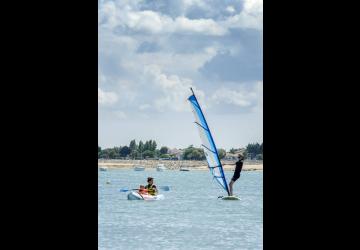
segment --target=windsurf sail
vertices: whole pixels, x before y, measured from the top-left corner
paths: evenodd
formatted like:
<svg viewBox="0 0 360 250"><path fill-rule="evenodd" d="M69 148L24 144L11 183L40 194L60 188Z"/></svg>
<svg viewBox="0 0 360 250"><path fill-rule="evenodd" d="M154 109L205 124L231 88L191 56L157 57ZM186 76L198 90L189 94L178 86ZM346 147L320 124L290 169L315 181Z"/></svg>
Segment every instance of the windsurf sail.
<svg viewBox="0 0 360 250"><path fill-rule="evenodd" d="M195 95L191 87L192 95L188 99L191 105L193 113L195 117L195 123L198 128L202 145L201 145L204 151L208 165L210 171L214 178L226 192L230 195L229 189L227 183L223 169L214 141L207 123L203 113Z"/></svg>

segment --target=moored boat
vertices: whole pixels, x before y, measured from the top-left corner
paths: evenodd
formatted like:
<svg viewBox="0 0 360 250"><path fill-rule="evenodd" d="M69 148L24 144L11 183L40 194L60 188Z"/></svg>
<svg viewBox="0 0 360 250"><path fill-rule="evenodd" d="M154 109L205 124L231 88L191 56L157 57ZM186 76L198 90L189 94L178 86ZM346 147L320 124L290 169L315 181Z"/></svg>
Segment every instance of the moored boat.
<svg viewBox="0 0 360 250"><path fill-rule="evenodd" d="M144 171L145 169L145 167L144 166L136 165L135 167L134 165L134 170L137 171Z"/></svg>
<svg viewBox="0 0 360 250"><path fill-rule="evenodd" d="M158 164L156 170L159 171L163 171L168 169L163 165L165 164Z"/></svg>
<svg viewBox="0 0 360 250"><path fill-rule="evenodd" d="M182 165L179 170L182 171L190 171L190 169L186 167L182 167Z"/></svg>

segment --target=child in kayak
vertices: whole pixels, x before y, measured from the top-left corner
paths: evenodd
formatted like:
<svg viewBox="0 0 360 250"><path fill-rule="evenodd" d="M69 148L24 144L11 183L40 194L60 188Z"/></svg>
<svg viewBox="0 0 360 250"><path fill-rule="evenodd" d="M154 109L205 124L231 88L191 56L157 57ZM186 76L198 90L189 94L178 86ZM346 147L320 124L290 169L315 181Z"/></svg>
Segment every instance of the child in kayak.
<svg viewBox="0 0 360 250"><path fill-rule="evenodd" d="M236 162L236 165L233 177L232 178L230 184L229 182L230 196L234 195L233 194L233 185L236 180L239 179L240 175L240 173L242 169L244 158L245 157L241 154L238 155L239 161Z"/></svg>
<svg viewBox="0 0 360 250"><path fill-rule="evenodd" d="M141 194L148 194L148 190L144 188L146 187L142 185L140 185L138 192Z"/></svg>
<svg viewBox="0 0 360 250"><path fill-rule="evenodd" d="M152 177L148 177L147 179L148 185L145 186L146 189L148 194L151 195L155 196L156 194L157 196L158 191L156 186L153 183L153 179Z"/></svg>

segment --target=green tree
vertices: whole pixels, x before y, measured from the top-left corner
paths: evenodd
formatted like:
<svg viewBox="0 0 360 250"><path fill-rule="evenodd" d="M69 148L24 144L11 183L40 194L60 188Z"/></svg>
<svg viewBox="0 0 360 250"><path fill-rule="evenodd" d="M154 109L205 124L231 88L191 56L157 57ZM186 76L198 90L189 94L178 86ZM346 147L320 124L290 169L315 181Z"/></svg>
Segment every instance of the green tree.
<svg viewBox="0 0 360 250"><path fill-rule="evenodd" d="M137 147L137 145L135 139L131 141L129 145L129 147L131 151L132 152L136 151Z"/></svg>
<svg viewBox="0 0 360 250"><path fill-rule="evenodd" d="M229 153L234 154L235 154L236 150L237 149L231 148L229 152Z"/></svg>
<svg viewBox="0 0 360 250"><path fill-rule="evenodd" d="M115 147L113 148L109 148L101 150L101 151L98 155L99 158L114 159L119 157L119 152L120 148L119 147Z"/></svg>
<svg viewBox="0 0 360 250"><path fill-rule="evenodd" d="M223 159L226 155L226 150L219 148L221 149L217 149L218 153L220 159Z"/></svg>
<svg viewBox="0 0 360 250"><path fill-rule="evenodd" d="M150 150L150 141L146 141L144 145L143 151L144 150L145 151Z"/></svg>
<svg viewBox="0 0 360 250"><path fill-rule="evenodd" d="M184 150L183 155L184 156L182 156L184 160L190 160L190 157L193 150L193 145L190 145L189 147Z"/></svg>
<svg viewBox="0 0 360 250"><path fill-rule="evenodd" d="M105 158L105 159L109 158L105 150L102 150L102 151L98 153L98 158Z"/></svg>
<svg viewBox="0 0 360 250"><path fill-rule="evenodd" d="M119 147L114 147L113 149L115 153L115 158L117 158L121 157L120 152L122 148L121 146Z"/></svg>
<svg viewBox="0 0 360 250"><path fill-rule="evenodd" d="M156 157L160 157L161 154L159 149L156 149L154 152L154 156Z"/></svg>
<svg viewBox="0 0 360 250"><path fill-rule="evenodd" d="M248 157L248 154L246 150L242 153L244 157L244 159L248 159L249 155Z"/></svg>
<svg viewBox="0 0 360 250"><path fill-rule="evenodd" d="M161 147L160 152L162 154L167 154L168 152L168 148L166 146L162 146L164 147Z"/></svg>
<svg viewBox="0 0 360 250"><path fill-rule="evenodd" d="M199 148L194 148L191 144L189 147L185 149L183 155L183 159L188 160L203 160L205 159L205 155L203 149Z"/></svg>
<svg viewBox="0 0 360 250"><path fill-rule="evenodd" d="M110 159L115 159L118 155L114 149L113 149L111 150L110 150L108 155Z"/></svg>
<svg viewBox="0 0 360 250"><path fill-rule="evenodd" d="M173 157L171 155L167 154L162 154L161 153L160 158L168 158Z"/></svg>
<svg viewBox="0 0 360 250"><path fill-rule="evenodd" d="M246 148L247 155L252 159L257 155L262 153L261 147L259 143L250 143L252 144L248 144Z"/></svg>
<svg viewBox="0 0 360 250"><path fill-rule="evenodd" d="M130 156L131 158L135 158L137 154L137 147L138 147L136 143L135 139L131 141L129 145L130 151Z"/></svg>
<svg viewBox="0 0 360 250"><path fill-rule="evenodd" d="M196 149L194 150L193 150L190 156L191 159L196 160L201 160L205 157L202 156L204 156L203 151Z"/></svg>
<svg viewBox="0 0 360 250"><path fill-rule="evenodd" d="M151 145L151 149L149 150L154 151L155 151L157 147L157 144L155 140L153 141L152 141Z"/></svg>
<svg viewBox="0 0 360 250"><path fill-rule="evenodd" d="M142 156L145 158L153 158L154 156L154 151L147 150L143 152Z"/></svg>
<svg viewBox="0 0 360 250"><path fill-rule="evenodd" d="M125 146L121 148L119 152L119 155L122 157L127 157L131 152L130 148L126 146Z"/></svg>
<svg viewBox="0 0 360 250"><path fill-rule="evenodd" d="M140 140L138 147L138 152L141 153L144 151L144 145L142 141Z"/></svg>

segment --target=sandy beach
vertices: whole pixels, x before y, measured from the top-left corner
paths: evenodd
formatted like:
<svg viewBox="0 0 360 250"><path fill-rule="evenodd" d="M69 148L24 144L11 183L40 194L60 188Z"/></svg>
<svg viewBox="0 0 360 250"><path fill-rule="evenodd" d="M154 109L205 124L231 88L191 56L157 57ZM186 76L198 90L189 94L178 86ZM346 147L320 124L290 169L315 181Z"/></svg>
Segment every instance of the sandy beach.
<svg viewBox="0 0 360 250"><path fill-rule="evenodd" d="M179 170L181 166L188 168L191 170L208 170L206 161L186 161L178 160L180 161L160 160L98 160L98 167L100 167L130 169L137 165L145 166L145 169L155 169L158 164L164 164L165 167L170 170ZM244 161L243 171L259 171L263 170L263 166L262 162L250 162ZM234 170L235 166L235 161L222 161L223 167L226 170Z"/></svg>

